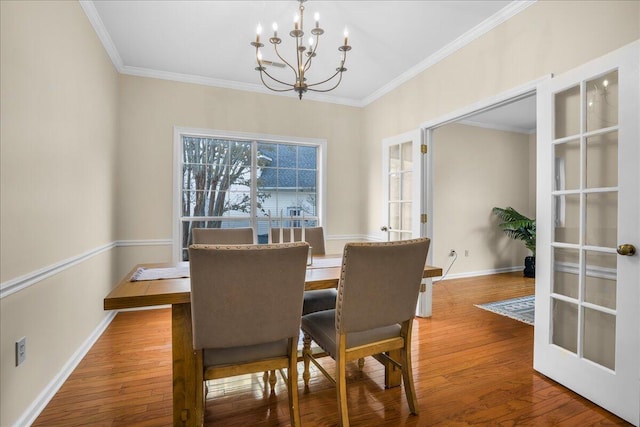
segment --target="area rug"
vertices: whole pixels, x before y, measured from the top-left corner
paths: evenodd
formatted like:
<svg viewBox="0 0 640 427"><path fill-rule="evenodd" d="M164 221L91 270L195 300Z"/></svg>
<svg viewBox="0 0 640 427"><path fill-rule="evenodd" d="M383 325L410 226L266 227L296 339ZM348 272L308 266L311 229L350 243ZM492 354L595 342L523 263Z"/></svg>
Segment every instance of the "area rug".
<svg viewBox="0 0 640 427"><path fill-rule="evenodd" d="M475 305L476 307L502 315L522 322L530 325L534 325L534 305L535 295L528 296L482 304Z"/></svg>

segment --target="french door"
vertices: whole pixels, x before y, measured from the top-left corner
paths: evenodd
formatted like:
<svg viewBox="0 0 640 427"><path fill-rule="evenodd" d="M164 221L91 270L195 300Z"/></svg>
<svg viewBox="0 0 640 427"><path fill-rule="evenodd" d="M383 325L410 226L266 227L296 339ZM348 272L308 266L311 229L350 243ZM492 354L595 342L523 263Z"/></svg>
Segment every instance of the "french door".
<svg viewBox="0 0 640 427"><path fill-rule="evenodd" d="M639 68L640 42L636 42L541 84L538 90L537 258L534 369L562 384L635 425L640 424L640 257L634 248L640 247L640 159Z"/></svg>
<svg viewBox="0 0 640 427"><path fill-rule="evenodd" d="M422 214L424 207L424 193L422 192L424 156L421 131L417 130L383 140L383 162L382 166L383 186L383 224L381 228L383 239L388 241L405 240L422 236L426 236L426 215ZM432 313L432 297L431 279L423 279L423 284L418 299L416 314L421 317L429 317ZM428 261L433 257L430 250Z"/></svg>
<svg viewBox="0 0 640 427"><path fill-rule="evenodd" d="M405 240L421 236L421 211L422 207L420 185L422 175L421 136L420 131L418 130L383 140L383 185L384 201L383 224L380 229L385 233L384 238L389 241Z"/></svg>

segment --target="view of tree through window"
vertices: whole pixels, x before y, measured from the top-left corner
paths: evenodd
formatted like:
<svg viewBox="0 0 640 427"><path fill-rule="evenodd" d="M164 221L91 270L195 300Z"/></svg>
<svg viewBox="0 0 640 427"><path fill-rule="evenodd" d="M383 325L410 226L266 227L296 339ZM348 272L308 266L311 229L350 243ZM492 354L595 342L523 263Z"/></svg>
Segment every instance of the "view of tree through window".
<svg viewBox="0 0 640 427"><path fill-rule="evenodd" d="M182 135L181 224L181 236L182 260L188 259L188 247L192 241L192 229L197 228L221 228L254 227L257 231L257 238L260 243L266 243L270 216L272 227L301 227L303 214L306 227L318 224L317 210L318 146L287 143L226 139Z"/></svg>

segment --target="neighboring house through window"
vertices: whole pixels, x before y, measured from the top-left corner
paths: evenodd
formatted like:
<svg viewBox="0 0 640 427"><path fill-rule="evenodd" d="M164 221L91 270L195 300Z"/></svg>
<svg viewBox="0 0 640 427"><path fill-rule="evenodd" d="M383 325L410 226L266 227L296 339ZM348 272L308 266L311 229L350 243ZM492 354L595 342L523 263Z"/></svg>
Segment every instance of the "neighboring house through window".
<svg viewBox="0 0 640 427"><path fill-rule="evenodd" d="M254 227L258 243L266 243L270 217L272 227L301 227L303 215L305 226L321 225L324 196L325 141L295 138L176 128L174 134L175 154L174 227L174 240L177 260L188 260L188 248L192 241L192 228L223 228Z"/></svg>

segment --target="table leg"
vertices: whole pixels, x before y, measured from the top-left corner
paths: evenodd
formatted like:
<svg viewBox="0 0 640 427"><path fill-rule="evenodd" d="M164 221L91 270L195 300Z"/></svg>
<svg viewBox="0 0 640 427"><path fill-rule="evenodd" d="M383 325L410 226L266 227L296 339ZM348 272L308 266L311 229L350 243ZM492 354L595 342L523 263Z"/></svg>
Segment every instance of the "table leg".
<svg viewBox="0 0 640 427"><path fill-rule="evenodd" d="M193 349L192 335L191 312L190 304L172 304L172 347L173 369L173 426L196 426L198 422L195 403L197 398L196 387L196 355Z"/></svg>

